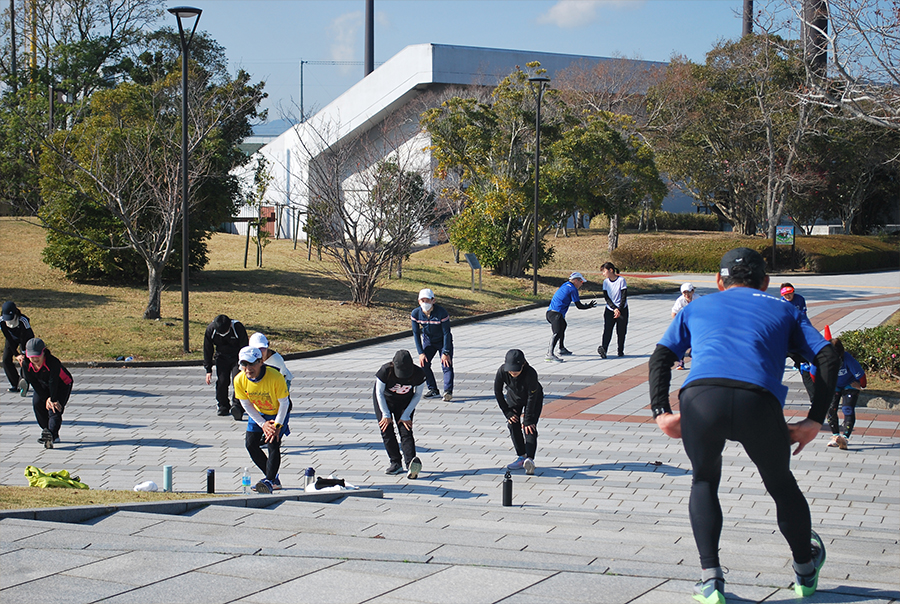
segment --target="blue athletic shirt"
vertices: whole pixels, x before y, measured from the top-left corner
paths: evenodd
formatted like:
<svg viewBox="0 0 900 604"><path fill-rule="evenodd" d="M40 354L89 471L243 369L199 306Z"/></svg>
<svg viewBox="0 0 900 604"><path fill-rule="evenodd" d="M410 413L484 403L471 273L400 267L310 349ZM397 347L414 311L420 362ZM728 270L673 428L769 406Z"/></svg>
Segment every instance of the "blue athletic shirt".
<svg viewBox="0 0 900 604"><path fill-rule="evenodd" d="M795 293L792 300L790 301L783 297L780 299L796 307L799 311L805 315L807 314L807 306L804 297L800 295Z"/></svg>
<svg viewBox="0 0 900 604"><path fill-rule="evenodd" d="M851 354L845 351L843 357L841 366L838 375L836 385L836 391L850 388L850 383L860 381L865 375L865 371Z"/></svg>
<svg viewBox="0 0 900 604"><path fill-rule="evenodd" d="M566 281L555 293L550 302L549 310L558 312L565 316L571 303L580 301L579 291L571 281Z"/></svg>
<svg viewBox="0 0 900 604"><path fill-rule="evenodd" d="M659 343L681 358L688 348L692 348L692 366L683 387L698 379L727 379L740 381L761 387L769 391L784 405L788 388L782 384L784 361L789 352L798 353L808 359L813 359L828 343L794 306L758 290L746 287L734 287L727 290L698 298L682 310L672 321ZM723 329L723 322L729 328Z"/></svg>

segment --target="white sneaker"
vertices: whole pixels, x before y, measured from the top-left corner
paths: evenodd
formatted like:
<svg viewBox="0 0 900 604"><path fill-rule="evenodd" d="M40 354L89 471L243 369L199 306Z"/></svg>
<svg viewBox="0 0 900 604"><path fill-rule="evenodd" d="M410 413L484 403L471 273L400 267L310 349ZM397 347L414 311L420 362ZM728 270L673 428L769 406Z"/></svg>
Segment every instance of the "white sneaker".
<svg viewBox="0 0 900 604"><path fill-rule="evenodd" d="M417 479L418 475L422 468L422 464L419 458L416 455L411 461L408 469L407 478L410 479Z"/></svg>
<svg viewBox="0 0 900 604"><path fill-rule="evenodd" d="M445 391L442 398L444 402L450 402L452 399L452 392L450 391Z"/></svg>
<svg viewBox="0 0 900 604"><path fill-rule="evenodd" d="M523 466L527 475L533 475L535 470L535 464L533 460L529 458L526 458L523 463Z"/></svg>
<svg viewBox="0 0 900 604"><path fill-rule="evenodd" d="M519 470L523 468L525 463L526 458L524 456L518 457L515 461L507 465L506 468L510 470Z"/></svg>

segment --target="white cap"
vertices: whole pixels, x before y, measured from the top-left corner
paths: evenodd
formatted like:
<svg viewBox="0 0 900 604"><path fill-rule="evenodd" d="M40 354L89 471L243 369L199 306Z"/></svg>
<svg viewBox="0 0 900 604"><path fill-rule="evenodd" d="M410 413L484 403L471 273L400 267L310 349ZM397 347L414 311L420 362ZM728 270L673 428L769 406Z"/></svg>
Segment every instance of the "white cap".
<svg viewBox="0 0 900 604"><path fill-rule="evenodd" d="M577 272L572 272L569 277L569 280L578 279L584 281L582 282L586 282L586 280L581 273L576 271Z"/></svg>
<svg viewBox="0 0 900 604"><path fill-rule="evenodd" d="M250 363L254 363L262 358L261 353L258 348L250 346L245 346L240 350L239 355L239 361Z"/></svg>
<svg viewBox="0 0 900 604"><path fill-rule="evenodd" d="M435 296L433 290L426 288L419 291L418 299L420 300L424 298L429 299L433 299Z"/></svg>
<svg viewBox="0 0 900 604"><path fill-rule="evenodd" d="M694 291L695 288L692 283L688 282L682 284L680 290L682 293L690 291Z"/></svg>
<svg viewBox="0 0 900 604"><path fill-rule="evenodd" d="M256 348L269 348L269 343L265 335L259 332L256 332L250 337L249 342L249 346Z"/></svg>

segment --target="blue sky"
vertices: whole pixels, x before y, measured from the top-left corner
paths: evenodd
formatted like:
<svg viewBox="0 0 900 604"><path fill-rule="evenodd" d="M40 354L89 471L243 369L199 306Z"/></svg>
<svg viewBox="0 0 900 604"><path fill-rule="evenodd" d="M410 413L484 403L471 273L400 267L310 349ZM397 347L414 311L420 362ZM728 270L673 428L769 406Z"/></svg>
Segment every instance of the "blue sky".
<svg viewBox="0 0 900 604"><path fill-rule="evenodd" d="M718 40L740 37L742 0L375 0L375 62L383 62L410 44L436 43L602 56L618 56L666 62L674 52L699 62ZM189 0L203 10L199 26L225 47L231 70L243 67L257 80L265 80L270 121L279 118L281 109L295 113L299 100L299 61L363 61L365 0ZM304 105L306 112L326 105L362 78L363 66L305 65L304 70ZM169 2L169 6L183 5L188 2Z"/></svg>

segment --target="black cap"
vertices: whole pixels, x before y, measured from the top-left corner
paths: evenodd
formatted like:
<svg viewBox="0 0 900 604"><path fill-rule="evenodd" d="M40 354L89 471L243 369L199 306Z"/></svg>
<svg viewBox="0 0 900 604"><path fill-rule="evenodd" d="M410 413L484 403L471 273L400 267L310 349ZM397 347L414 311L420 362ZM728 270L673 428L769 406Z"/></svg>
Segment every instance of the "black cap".
<svg viewBox="0 0 900 604"><path fill-rule="evenodd" d="M16 317L21 314L13 301L5 301L2 306L2 317L0 317L0 320L7 321L12 321Z"/></svg>
<svg viewBox="0 0 900 604"><path fill-rule="evenodd" d="M44 351L46 347L44 341L40 338L30 338L26 344L25 352L27 357L37 357L41 355Z"/></svg>
<svg viewBox="0 0 900 604"><path fill-rule="evenodd" d="M521 371L526 362L524 354L520 349L511 349L506 354L504 368L505 371Z"/></svg>
<svg viewBox="0 0 900 604"><path fill-rule="evenodd" d="M747 267L752 277L761 278L765 277L766 271L765 261L760 253L754 250L746 247L731 249L722 258L720 264L720 273L723 278L733 276L735 267Z"/></svg>
<svg viewBox="0 0 900 604"><path fill-rule="evenodd" d="M411 358L410 353L406 350L398 350L393 357L393 364L394 374L397 378L404 379L411 377L413 375L415 367Z"/></svg>

